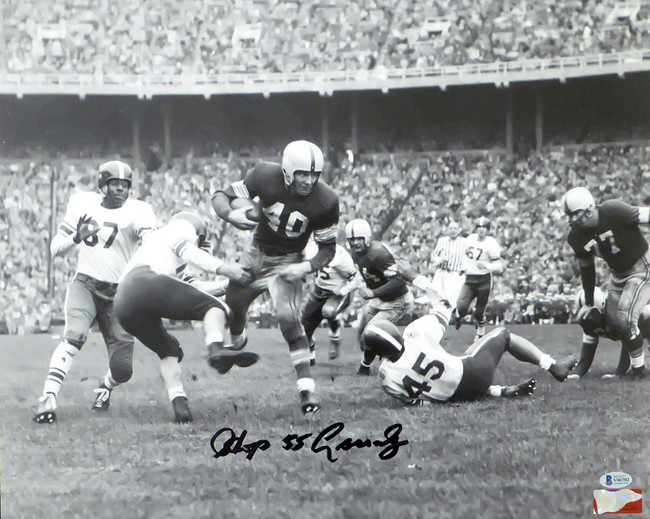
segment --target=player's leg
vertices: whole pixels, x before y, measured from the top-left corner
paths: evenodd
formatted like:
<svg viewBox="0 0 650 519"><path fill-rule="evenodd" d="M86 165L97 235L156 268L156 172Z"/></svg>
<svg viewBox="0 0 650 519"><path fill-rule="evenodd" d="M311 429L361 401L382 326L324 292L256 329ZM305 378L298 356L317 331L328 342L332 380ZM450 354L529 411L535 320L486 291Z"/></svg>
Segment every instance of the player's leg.
<svg viewBox="0 0 650 519"><path fill-rule="evenodd" d="M492 288L492 276L489 275L482 279L476 287L476 305L474 313L474 317L477 325L476 339L480 339L485 333L486 320L485 311L486 310Z"/></svg>
<svg viewBox="0 0 650 519"><path fill-rule="evenodd" d="M371 303L363 307L357 326L357 337L359 346L362 352L362 359L356 375L370 376L370 367L375 358L375 354L366 347L363 333L367 326L371 321L380 311L380 307L373 303Z"/></svg>
<svg viewBox="0 0 650 519"><path fill-rule="evenodd" d="M509 341L507 349L514 357L523 362L534 364L549 372L555 379L561 382L564 381L577 362L573 355L569 355L565 359L558 361L551 356L542 351L529 340L513 333L509 333Z"/></svg>
<svg viewBox="0 0 650 519"><path fill-rule="evenodd" d="M297 386L301 401L301 408L304 413L310 413L318 411L320 407L315 398L315 384L310 371L310 362L309 343L301 322L299 305L303 285L301 281L295 282L286 282L278 276L274 276L270 281L269 290L278 319L281 332L288 345L291 359L296 373L297 381Z"/></svg>
<svg viewBox="0 0 650 519"><path fill-rule="evenodd" d="M158 355L161 361L160 368L160 373L173 409L176 422L185 423L192 421L192 417L187 401L187 397L182 382L182 374L180 363L183 357L183 352L177 339L166 331L163 324L160 313L156 313L152 305L161 305L175 298L150 298L156 291L150 282L153 278L149 273L145 274L136 272L128 275L121 284L115 297L114 308L120 324L127 332L136 337L148 348Z"/></svg>
<svg viewBox="0 0 650 519"><path fill-rule="evenodd" d="M327 320L329 340L330 340L329 357L330 360L336 359L340 354L340 336L342 325L342 319L341 315L349 306L351 298L349 294L342 296L332 296L328 299L323 308L323 317Z"/></svg>
<svg viewBox="0 0 650 519"><path fill-rule="evenodd" d="M617 320L622 327L622 341L628 352L632 368L631 375L636 378L645 377L645 358L643 348L643 337L638 325L640 316L643 309L650 300L650 267L643 258L636 264L634 273L622 280L613 275L612 282L614 290L610 290L610 294L620 292L620 297L616 306ZM611 299L608 295L608 304Z"/></svg>
<svg viewBox="0 0 650 519"><path fill-rule="evenodd" d="M96 395L91 410L96 411L105 411L109 410L111 392L117 386L130 380L133 372L133 356L134 338L123 329L117 318L112 301L99 298L95 295L95 301L97 309L97 321L108 351L109 363L108 371L100 380L98 386L94 391Z"/></svg>
<svg viewBox="0 0 650 519"><path fill-rule="evenodd" d="M56 398L66 376L73 364L74 358L87 339L88 332L96 316L96 310L92 294L89 289L78 280L73 280L68 288L64 305L65 323L63 339L56 347L51 356L47 375L34 419L38 423L53 423L56 419Z"/></svg>
<svg viewBox="0 0 650 519"><path fill-rule="evenodd" d="M456 318L455 325L456 330L458 330L462 324L462 320L467 314L469 310L470 305L475 296L472 289L472 286L466 281L461 289L456 305L455 320Z"/></svg>
<svg viewBox="0 0 650 519"><path fill-rule="evenodd" d="M323 316L322 312L323 306L327 300L325 297L320 297L316 288L308 296L306 301L303 306L301 314L301 322L309 343L310 357L310 364L315 366L315 345L313 339L313 334L316 329L322 320Z"/></svg>

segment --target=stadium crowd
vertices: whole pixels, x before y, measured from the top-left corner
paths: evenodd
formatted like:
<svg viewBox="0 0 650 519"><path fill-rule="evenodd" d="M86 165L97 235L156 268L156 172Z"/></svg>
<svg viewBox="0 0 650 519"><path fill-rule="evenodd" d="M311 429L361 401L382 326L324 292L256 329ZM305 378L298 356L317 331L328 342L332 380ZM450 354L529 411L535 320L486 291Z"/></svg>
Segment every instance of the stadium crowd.
<svg viewBox="0 0 650 519"><path fill-rule="evenodd" d="M408 0L349 2L338 0L307 2L273 0L230 2L210 0L150 0L140 3L74 0L52 3L32 0L5 3L2 34L5 40L2 68L9 73L38 72L48 73L167 75L358 70L473 64L618 52L626 50L650 48L649 5L586 0L557 3L550 0L539 2L474 0L423 2Z"/></svg>
<svg viewBox="0 0 650 519"><path fill-rule="evenodd" d="M650 145L606 145L553 150L524 159L509 159L495 152L462 155L413 153L347 156L326 175L341 197L342 226L355 217L369 220L376 238L388 242L398 257L424 273L431 273L429 251L444 229L447 218L453 216L466 234L472 231L476 217L486 214L492 222L491 234L503 245L506 271L495 278L491 319L503 322L565 322L579 283L577 267L564 241L568 225L558 203L567 186L585 185L601 200L618 197L632 204L650 205L650 198L640 187L650 180L650 168L647 161ZM50 290L48 278L51 185L54 193L55 226L61 222L67 199L74 190L96 190L96 162L75 160L55 166L46 162L4 162L0 179L3 203L0 213L0 248L5 259L0 280L5 296L0 312L0 332L21 334L48 330L51 322L61 318L66 286L74 270L74 254L53 261ZM150 202L162 226L173 213L190 207L210 219L213 249L222 257L237 258L247 245L240 232L216 219L209 205L213 189L242 176L253 160L232 154L201 159L188 158L176 160L153 173L136 173L132 195ZM262 319L269 313L269 301L259 300L251 313ZM597 261L599 282L606 282L608 273Z"/></svg>

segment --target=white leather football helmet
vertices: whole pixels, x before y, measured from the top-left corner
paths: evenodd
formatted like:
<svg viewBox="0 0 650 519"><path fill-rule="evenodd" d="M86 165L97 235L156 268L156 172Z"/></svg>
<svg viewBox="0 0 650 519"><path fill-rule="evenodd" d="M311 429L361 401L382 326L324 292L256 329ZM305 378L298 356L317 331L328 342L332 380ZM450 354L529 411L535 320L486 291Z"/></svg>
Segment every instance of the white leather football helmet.
<svg viewBox="0 0 650 519"><path fill-rule="evenodd" d="M322 174L324 159L322 151L317 145L305 140L299 140L289 143L284 150L282 160L282 170L285 184L289 187L293 182L295 171L299 171Z"/></svg>
<svg viewBox="0 0 650 519"><path fill-rule="evenodd" d="M346 240L357 238L363 238L364 240L365 247L368 247L370 245L372 238L372 234L371 229L369 224L366 220L362 219L354 219L347 223L345 228L345 232Z"/></svg>
<svg viewBox="0 0 650 519"><path fill-rule="evenodd" d="M196 231L197 238L197 245L200 247L205 240L207 235L207 222L202 218L195 213L191 211L182 211L173 215L170 220L180 219L184 219L192 224Z"/></svg>
<svg viewBox="0 0 650 519"><path fill-rule="evenodd" d="M596 287L594 289L594 307L603 313L605 309L607 295L600 288ZM585 298L584 289L580 289L575 298L576 311L585 306Z"/></svg>
<svg viewBox="0 0 650 519"><path fill-rule="evenodd" d="M577 187L569 190L564 196L562 200L562 207L565 213L570 216L575 214L579 211L584 211L593 210L596 206L595 201L591 193L585 187Z"/></svg>

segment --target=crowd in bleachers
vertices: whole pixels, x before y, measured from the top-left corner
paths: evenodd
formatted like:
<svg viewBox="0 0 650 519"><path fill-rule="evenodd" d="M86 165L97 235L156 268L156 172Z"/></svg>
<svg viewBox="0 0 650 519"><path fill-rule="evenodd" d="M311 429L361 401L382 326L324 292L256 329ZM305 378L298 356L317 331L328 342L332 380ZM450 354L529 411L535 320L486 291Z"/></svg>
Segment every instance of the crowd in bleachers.
<svg viewBox="0 0 650 519"><path fill-rule="evenodd" d="M610 145L550 151L520 160L489 152L467 155L435 154L381 154L355 157L351 152L327 175L341 199L341 230L349 219L361 217L371 222L376 238L388 242L398 257L422 272L430 274L429 253L450 217L458 220L466 234L472 231L476 217L486 214L492 222L492 233L502 245L507 269L496 277L491 307L499 320L533 321L566 319L571 301L580 282L574 258L565 241L567 223L559 202L567 187L581 184L591 189L598 201L616 197L636 205L650 205L650 197L640 188L650 180L649 145ZM2 164L0 177L3 205L0 211L0 250L4 259L0 280L3 297L0 307L0 322L10 334L49 330L50 319L61 321L65 290L77 261L73 253L54 259L50 281L48 267L51 205L49 188L53 185L54 231L62 219L69 195L76 190L96 190L96 161L63 162L60 166L26 161ZM251 238L251 232L238 231L215 217L209 203L213 190L241 176L252 162L231 154L225 157L177 159L156 173L136 174L132 195L151 202L161 226L176 212L190 207L210 219L213 248L217 255L236 259ZM268 300L260 299L253 308L253 314L264 315L270 310ZM608 274L601 261L597 262L599 281L606 283Z"/></svg>
<svg viewBox="0 0 650 519"><path fill-rule="evenodd" d="M53 3L40 0L12 1L3 3L3 69L9 72L43 72L50 73L170 75L347 70L386 68L428 67L595 54L650 48L649 5L644 2L590 0L555 2L551 0L439 0L431 3L412 0L319 1L301 2L294 0L249 0L233 2L218 0L147 0L143 2L68 0Z"/></svg>

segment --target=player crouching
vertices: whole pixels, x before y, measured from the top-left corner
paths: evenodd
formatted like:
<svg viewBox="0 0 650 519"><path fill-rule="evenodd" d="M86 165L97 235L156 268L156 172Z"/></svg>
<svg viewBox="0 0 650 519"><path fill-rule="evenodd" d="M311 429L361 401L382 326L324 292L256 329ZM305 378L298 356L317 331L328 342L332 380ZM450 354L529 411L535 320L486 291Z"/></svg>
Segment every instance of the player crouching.
<svg viewBox="0 0 650 519"><path fill-rule="evenodd" d="M383 320L372 322L364 332L365 345L383 359L379 369L379 378L383 390L391 396L410 404L425 401L435 402L476 400L484 396L503 397L525 396L531 394L536 386L536 379L530 379L520 384L509 386L493 385L497 365L506 351L520 361L536 365L548 371L557 381L564 381L575 364L575 359L571 356L560 362L540 350L528 340L509 331L503 327L498 327L470 346L463 356L451 355L443 349L440 343L448 325L452 310L451 305L430 288L426 290L432 304L430 314L418 319L406 327L403 334L390 322ZM424 286L420 275L413 286Z"/></svg>
<svg viewBox="0 0 650 519"><path fill-rule="evenodd" d="M210 273L222 275L239 282L248 281L249 275L239 264L223 262L201 248L207 233L206 222L194 213L183 211L173 216L169 223L151 235L134 255L123 273L115 298L115 308L120 324L161 358L160 372L173 408L176 422L183 423L192 422L192 417L181 379L180 363L184 355L178 340L164 328L162 318L181 321L192 320L203 320L206 346L223 345L226 322L231 311L225 303L193 285L181 279L188 263L193 266ZM246 367L258 362L258 355L251 352L238 351L225 358L222 373L226 372L234 365Z"/></svg>

